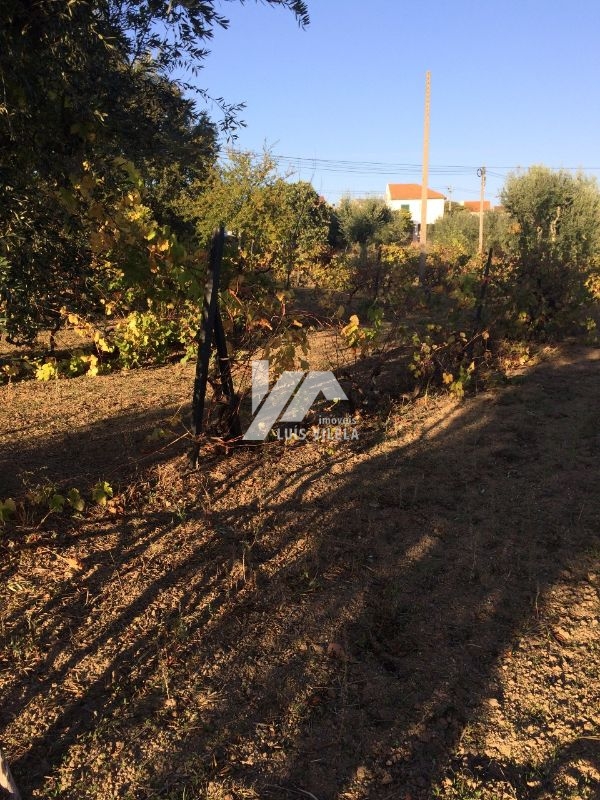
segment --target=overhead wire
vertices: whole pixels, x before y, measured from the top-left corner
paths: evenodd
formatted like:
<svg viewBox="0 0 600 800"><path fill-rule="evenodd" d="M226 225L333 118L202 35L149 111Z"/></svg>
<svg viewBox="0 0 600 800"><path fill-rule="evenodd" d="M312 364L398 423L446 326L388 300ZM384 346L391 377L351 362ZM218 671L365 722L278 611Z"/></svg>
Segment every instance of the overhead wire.
<svg viewBox="0 0 600 800"><path fill-rule="evenodd" d="M374 161L286 155L263 151L230 148L219 155L219 159L224 163L229 162L236 155L248 155L252 158L260 158L266 155L279 166L299 175L303 172L310 172L312 183L317 173L334 173L352 175L386 176L389 182L396 182L392 178L403 176L407 178L412 177L417 184L420 180L422 169L421 163ZM434 164L429 166L429 175L434 179L430 183L431 188L444 194L448 192L452 177L475 177L481 165L451 164ZM318 188L320 192L331 197L384 197L385 192L380 189L351 190ZM522 171L527 167L518 166L486 166L486 175L500 181L505 181L508 173ZM474 196L480 192L477 184L471 187L457 186L452 183L451 190ZM589 172L600 171L600 167L580 167L550 167L548 169ZM446 179L447 183L436 185L435 177ZM498 191L492 195L499 197Z"/></svg>
<svg viewBox="0 0 600 800"><path fill-rule="evenodd" d="M421 165L417 163L410 163L366 161L357 161L341 159L329 159L313 157L295 156L289 156L270 153L269 157L279 164L290 167L307 168L319 171L330 172L341 172L355 174L384 174L397 173L408 174L421 172ZM433 165L429 168L431 173L442 175L468 174L477 168L465 165ZM253 151L230 150L220 156L227 161L231 155L246 153L254 157L259 157L263 154Z"/></svg>
<svg viewBox="0 0 600 800"><path fill-rule="evenodd" d="M371 161L365 160L338 159L302 156L293 156L269 153L269 157L279 163L293 167L307 167L315 170L324 171L370 174L383 174L398 173L403 174L420 172L423 167L420 163ZM482 165L449 164L429 165L430 174L447 175L466 175L475 171ZM517 166L495 166L487 167L487 174L499 178L504 178L506 172L524 169L523 165ZM572 167L548 167L552 169L564 169L568 171L600 171L600 167L596 166L588 167L584 166ZM229 153L235 154L247 153L254 157L261 157L262 153L254 151L233 149L225 152L221 157L228 160Z"/></svg>

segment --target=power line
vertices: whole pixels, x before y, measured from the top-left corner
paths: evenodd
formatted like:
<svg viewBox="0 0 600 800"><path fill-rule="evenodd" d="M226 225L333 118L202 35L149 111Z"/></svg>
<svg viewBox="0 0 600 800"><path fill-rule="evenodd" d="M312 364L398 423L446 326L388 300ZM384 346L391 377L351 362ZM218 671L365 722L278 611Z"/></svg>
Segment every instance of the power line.
<svg viewBox="0 0 600 800"><path fill-rule="evenodd" d="M371 174L375 175L395 173L404 174L410 173L419 174L422 169L422 164L405 162L390 162L342 159L300 156L292 156L280 154L268 154L277 163L291 167L306 168L319 171L334 172L343 172L355 174ZM439 164L441 165L430 165L429 170L430 174L445 175L464 175L477 172L478 165ZM488 169L488 175L499 178L504 178L506 172L522 170L528 168L521 165L513 166L493 166ZM582 166L572 167L547 167L553 170L563 169L568 171L600 172L600 166ZM253 157L261 157L263 153L247 150L231 150L221 155L222 159L229 160L229 154L241 154L246 153Z"/></svg>
<svg viewBox="0 0 600 800"><path fill-rule="evenodd" d="M292 167L306 168L321 171L372 174L409 173L417 174L421 172L421 164L415 163L407 163L356 161L337 159L314 158L297 156L288 156L276 154L268 154L275 162ZM476 167L462 165L435 165L430 168L431 172L442 175L447 174L467 174L475 171ZM223 160L230 160L230 155L246 153L253 157L259 157L264 154L253 151L234 151L220 155Z"/></svg>
<svg viewBox="0 0 600 800"><path fill-rule="evenodd" d="M322 187L318 190L323 193L344 196L346 195L364 197L368 196L371 197L379 197L384 198L385 194L381 189L361 190L337 189L329 189Z"/></svg>

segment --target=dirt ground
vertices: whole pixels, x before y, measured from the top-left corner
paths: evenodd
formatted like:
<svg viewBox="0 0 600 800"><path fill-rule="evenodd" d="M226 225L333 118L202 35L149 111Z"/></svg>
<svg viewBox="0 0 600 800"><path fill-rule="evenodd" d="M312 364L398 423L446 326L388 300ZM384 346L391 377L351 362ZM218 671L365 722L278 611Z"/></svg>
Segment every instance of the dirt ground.
<svg viewBox="0 0 600 800"><path fill-rule="evenodd" d="M217 445L205 448L198 471L190 469L185 434L194 368L177 365L90 378L0 387L0 498L19 498L46 481L63 489L78 487L86 498L95 481L108 480L116 493L106 508L89 506L79 518L64 513L47 516L24 505L17 525L0 530L0 738L24 798L230 800L453 800L600 798L600 352L566 345L512 376L508 384L461 403L444 396L399 402L358 420L359 441L279 443L225 453Z"/></svg>

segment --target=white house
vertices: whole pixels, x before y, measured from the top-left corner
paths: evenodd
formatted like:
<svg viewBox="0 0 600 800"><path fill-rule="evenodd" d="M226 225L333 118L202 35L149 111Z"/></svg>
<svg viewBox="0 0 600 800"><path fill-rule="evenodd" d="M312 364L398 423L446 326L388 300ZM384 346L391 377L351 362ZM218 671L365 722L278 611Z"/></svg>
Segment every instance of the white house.
<svg viewBox="0 0 600 800"><path fill-rule="evenodd" d="M409 212L414 223L420 226L421 220L421 184L403 184L391 183L386 186L386 203L393 210L405 210ZM446 197L442 194L431 189L427 189L427 205L426 224L432 224L444 214L444 205Z"/></svg>

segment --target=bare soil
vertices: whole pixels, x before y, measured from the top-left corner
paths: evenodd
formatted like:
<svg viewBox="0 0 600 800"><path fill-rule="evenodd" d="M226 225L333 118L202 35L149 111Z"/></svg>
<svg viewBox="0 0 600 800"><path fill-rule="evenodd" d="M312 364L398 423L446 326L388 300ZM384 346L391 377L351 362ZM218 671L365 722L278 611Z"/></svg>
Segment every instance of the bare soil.
<svg viewBox="0 0 600 800"><path fill-rule="evenodd" d="M85 496L98 479L112 484L116 497L104 508L88 507L81 517L43 513L24 502L17 525L0 531L0 739L24 798L231 800L425 800L432 798L552 800L600 798L600 502L598 488L600 445L600 352L566 345L513 375L508 384L461 403L444 396L396 402L359 419L359 442L277 443L227 453L217 445L205 447L199 471L189 468L186 433L193 369L182 365L44 384L30 382L0 387L0 498L22 498L45 481L64 489L77 486Z"/></svg>

